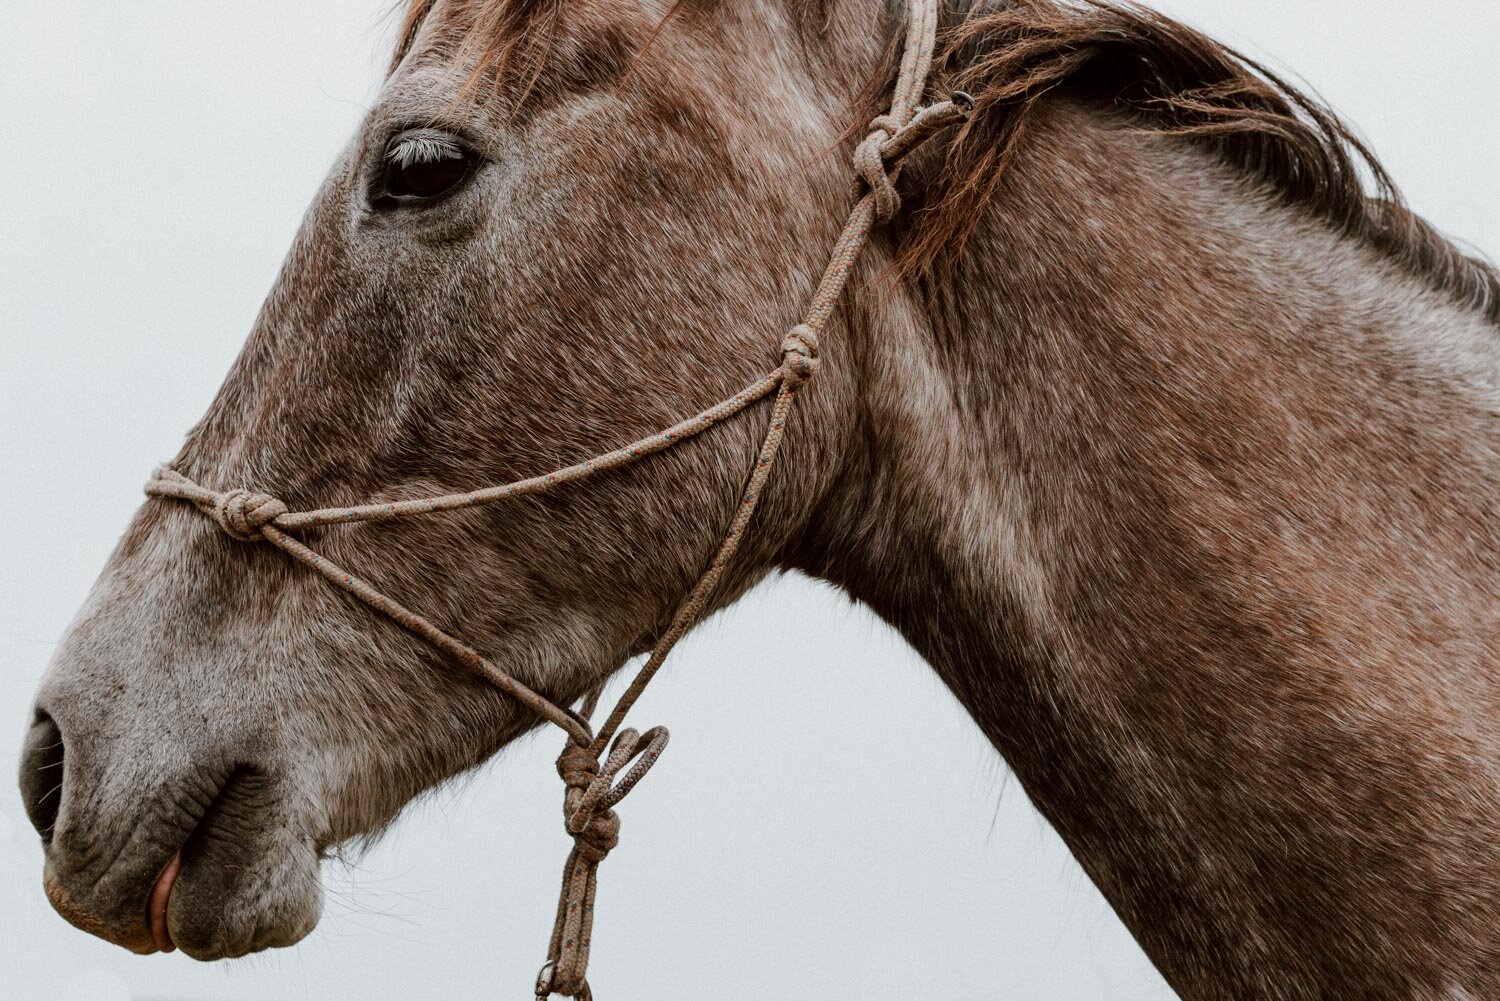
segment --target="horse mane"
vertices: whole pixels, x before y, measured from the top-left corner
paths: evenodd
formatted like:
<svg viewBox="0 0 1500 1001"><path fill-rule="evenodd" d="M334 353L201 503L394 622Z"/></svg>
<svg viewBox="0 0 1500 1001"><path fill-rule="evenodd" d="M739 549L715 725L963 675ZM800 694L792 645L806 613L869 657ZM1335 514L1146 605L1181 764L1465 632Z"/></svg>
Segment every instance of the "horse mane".
<svg viewBox="0 0 1500 1001"><path fill-rule="evenodd" d="M899 268L908 273L928 272L962 247L1021 144L1038 103L1053 90L1078 95L1127 113L1142 127L1203 145L1262 185L1278 199L1328 223L1338 233L1372 247L1412 275L1420 276L1494 322L1500 322L1500 275L1490 263L1465 253L1405 205L1393 181L1373 153L1333 111L1257 62L1183 24L1133 3L1110 0L1012 0L952 10L938 67L946 81L977 98L976 114L949 147L946 167L902 252Z"/></svg>
<svg viewBox="0 0 1500 1001"><path fill-rule="evenodd" d="M900 250L896 269L905 276L934 275L961 251L990 200L1002 189L1007 167L1018 153L1038 104L1052 92L1076 95L1130 115L1144 128L1199 144L1261 184L1279 200L1324 221L1338 233L1377 250L1401 268L1500 324L1500 271L1458 247L1405 205L1394 182L1370 149L1330 108L1254 60L1173 19L1126 0L948 0L937 77L976 98L975 114L948 146L946 169L935 179ZM475 65L475 77L492 71L527 90L538 76L562 9L562 0L453 0L454 29ZM407 0L395 62L405 54L435 0ZM803 7L801 22L818 31L833 0L792 0ZM889 88L870 89L870 103L877 108ZM894 79L895 51L878 84Z"/></svg>

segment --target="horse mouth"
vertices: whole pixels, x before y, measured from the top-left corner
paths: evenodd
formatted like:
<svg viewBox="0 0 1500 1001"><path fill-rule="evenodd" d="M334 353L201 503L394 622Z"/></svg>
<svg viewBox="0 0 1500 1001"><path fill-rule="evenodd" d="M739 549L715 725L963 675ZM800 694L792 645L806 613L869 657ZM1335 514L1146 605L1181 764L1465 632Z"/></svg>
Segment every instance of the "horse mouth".
<svg viewBox="0 0 1500 1001"><path fill-rule="evenodd" d="M177 803L180 820L157 834L162 841L175 836L178 847L146 888L139 878L125 880L116 890L104 894L75 892L84 887L69 887L76 879L69 876L68 852L60 859L52 856L59 846L49 842L49 867L43 883L49 900L61 916L83 930L139 954L175 951L176 945L169 927L169 910L173 889L182 870L184 854L209 823L220 803L233 786L240 769L231 769L227 775L206 784L207 797L185 793L170 798ZM144 905L129 903L132 897L138 901L144 889Z"/></svg>
<svg viewBox="0 0 1500 1001"><path fill-rule="evenodd" d="M170 908L173 891L184 866L184 854L195 855L194 849L210 832L224 812L224 804L241 794L247 779L253 782L258 770L245 766L236 766L220 784L209 801L197 814L190 817L191 826L182 843L156 877L146 901L145 919L155 951L169 954L177 949L170 925ZM233 839L233 831L215 831L213 836ZM216 826L224 827L221 821Z"/></svg>
<svg viewBox="0 0 1500 1001"><path fill-rule="evenodd" d="M286 812L278 780L257 767L234 767L214 795L199 795L197 810L179 812L171 828L139 839L172 850L164 865L157 854L127 864L139 874L100 882L68 866L68 857L49 854L45 886L49 900L62 917L83 930L141 955L180 951L197 960L232 958L299 940L313 927L321 910L321 891L317 886L317 856Z"/></svg>

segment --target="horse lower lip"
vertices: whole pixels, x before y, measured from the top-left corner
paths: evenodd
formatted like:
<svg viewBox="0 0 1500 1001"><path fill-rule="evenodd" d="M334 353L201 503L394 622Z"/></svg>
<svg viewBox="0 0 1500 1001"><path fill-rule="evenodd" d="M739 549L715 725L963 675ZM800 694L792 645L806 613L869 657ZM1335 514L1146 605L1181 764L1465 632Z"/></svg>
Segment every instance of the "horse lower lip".
<svg viewBox="0 0 1500 1001"><path fill-rule="evenodd" d="M167 911L173 886L181 867L181 855L179 851L169 862L158 877L149 899L148 908L148 918L152 935L158 948L163 952L174 952L175 946L167 926Z"/></svg>

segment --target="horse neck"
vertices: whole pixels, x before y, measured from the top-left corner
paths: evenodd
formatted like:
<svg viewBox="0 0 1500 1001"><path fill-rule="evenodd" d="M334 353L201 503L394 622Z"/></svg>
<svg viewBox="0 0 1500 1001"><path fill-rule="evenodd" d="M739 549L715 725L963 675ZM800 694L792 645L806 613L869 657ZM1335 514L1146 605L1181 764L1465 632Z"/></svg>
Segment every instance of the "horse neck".
<svg viewBox="0 0 1500 1001"><path fill-rule="evenodd" d="M1061 103L1042 116L995 204L934 299L857 296L850 364L862 379L849 455L793 562L842 585L894 624L943 677L1167 976L1189 997L1435 996L1500 996L1493 930L1500 925L1494 726L1500 698L1494 675L1497 525L1482 518L1497 493L1492 387L1486 404L1483 371L1496 363L1494 329L1321 223L1280 206L1201 153Z"/></svg>

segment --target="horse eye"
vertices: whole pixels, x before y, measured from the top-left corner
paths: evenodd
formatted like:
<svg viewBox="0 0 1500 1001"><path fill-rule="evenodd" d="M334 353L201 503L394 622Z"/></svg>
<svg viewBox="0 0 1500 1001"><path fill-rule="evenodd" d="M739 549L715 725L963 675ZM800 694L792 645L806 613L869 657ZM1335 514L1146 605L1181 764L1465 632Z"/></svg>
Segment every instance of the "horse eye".
<svg viewBox="0 0 1500 1001"><path fill-rule="evenodd" d="M385 156L384 195L392 198L415 201L435 199L450 192L468 177L477 158L454 137L438 130L419 129L402 133L390 141Z"/></svg>

